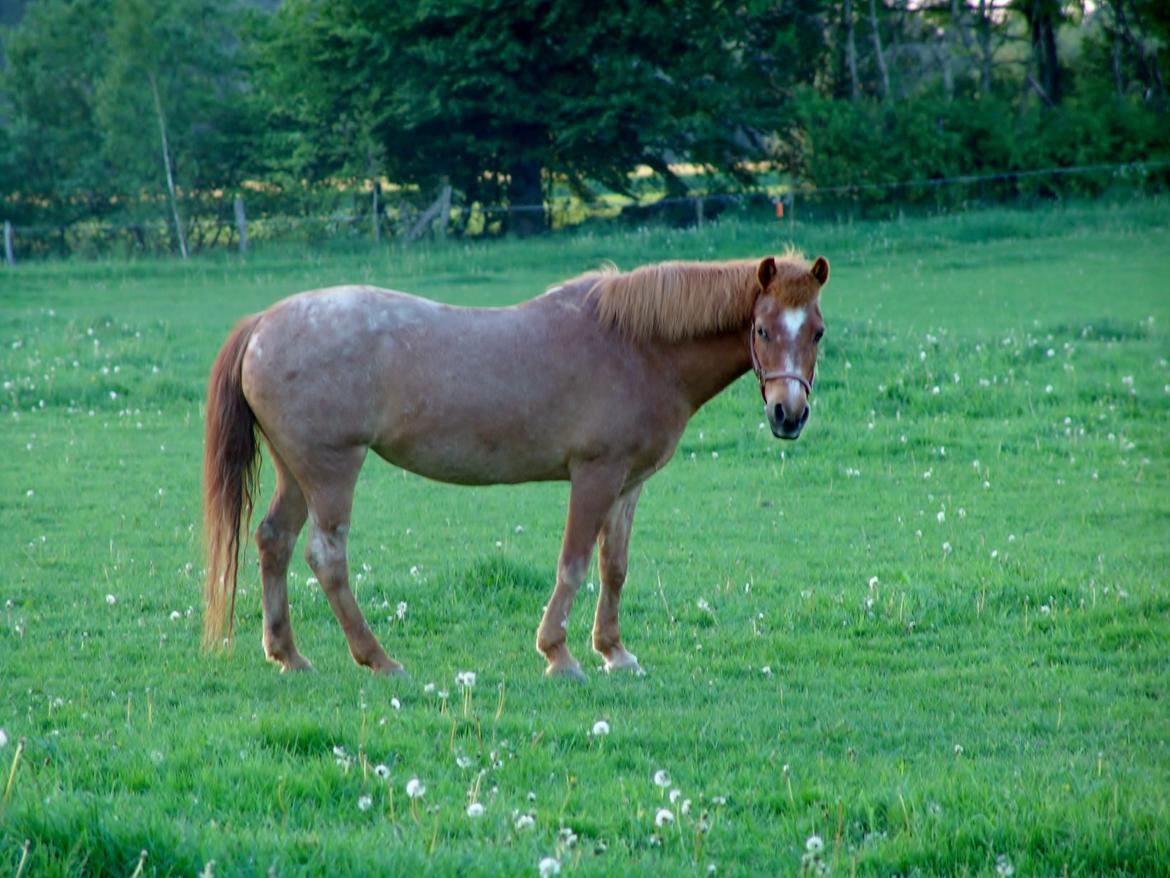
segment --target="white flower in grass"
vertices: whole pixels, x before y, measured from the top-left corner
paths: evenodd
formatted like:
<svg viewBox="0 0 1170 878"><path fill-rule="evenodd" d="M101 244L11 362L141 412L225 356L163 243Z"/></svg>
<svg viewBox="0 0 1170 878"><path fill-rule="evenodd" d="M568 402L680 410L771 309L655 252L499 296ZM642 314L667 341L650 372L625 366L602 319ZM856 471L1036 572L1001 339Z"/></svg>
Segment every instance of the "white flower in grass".
<svg viewBox="0 0 1170 878"><path fill-rule="evenodd" d="M115 595L111 594L106 594L105 599L107 604L112 606L117 603L117 599Z"/></svg>
<svg viewBox="0 0 1170 878"><path fill-rule="evenodd" d="M675 818L673 812L665 808L659 808L656 813L654 820L656 827L661 828L669 824L674 822Z"/></svg>
<svg viewBox="0 0 1170 878"><path fill-rule="evenodd" d="M561 870L561 865L559 861L552 857L545 857L539 861L538 867L540 878L550 878L555 875L559 875Z"/></svg>
<svg viewBox="0 0 1170 878"><path fill-rule="evenodd" d="M412 565L410 569L410 575L417 578L420 574L420 568L416 565Z"/></svg>
<svg viewBox="0 0 1170 878"><path fill-rule="evenodd" d="M393 710L401 710L401 704L400 700L396 697L391 697L390 704Z"/></svg>
<svg viewBox="0 0 1170 878"><path fill-rule="evenodd" d="M374 770L377 777L383 780L389 779L390 774L390 768L384 764L378 764Z"/></svg>
<svg viewBox="0 0 1170 878"><path fill-rule="evenodd" d="M664 769L660 769L653 775L653 780L656 786L665 789L671 785L671 780L669 775Z"/></svg>
<svg viewBox="0 0 1170 878"><path fill-rule="evenodd" d="M476 673L472 671L462 671L457 673L455 679L458 686L469 688L474 687L476 680Z"/></svg>
<svg viewBox="0 0 1170 878"><path fill-rule="evenodd" d="M361 795L358 800L358 807L362 812L369 810L374 802L370 795Z"/></svg>
<svg viewBox="0 0 1170 878"><path fill-rule="evenodd" d="M868 585L871 590L877 587L879 583L879 580L877 576L872 576L868 581Z"/></svg>
<svg viewBox="0 0 1170 878"><path fill-rule="evenodd" d="M562 827L558 833L558 841L566 847L571 847L575 846L578 840L577 834L569 827Z"/></svg>
<svg viewBox="0 0 1170 878"><path fill-rule="evenodd" d="M942 546L942 550L945 555L949 555L952 551L953 547L949 542L943 542Z"/></svg>
<svg viewBox="0 0 1170 878"><path fill-rule="evenodd" d="M998 855L996 862L996 874L1002 878L1010 878L1014 873L1014 866L1011 864L1006 855Z"/></svg>
<svg viewBox="0 0 1170 878"><path fill-rule="evenodd" d="M824 847L823 839L819 835L813 834L806 841L806 850L808 853L816 855L823 851Z"/></svg>
<svg viewBox="0 0 1170 878"><path fill-rule="evenodd" d="M765 666L761 668L761 673L766 677L771 677L773 672L770 666Z"/></svg>
<svg viewBox="0 0 1170 878"><path fill-rule="evenodd" d="M964 751L963 745L959 744L955 744L953 750L955 757L961 757Z"/></svg>
<svg viewBox="0 0 1170 878"><path fill-rule="evenodd" d="M460 755L456 757L456 762L459 767L466 770L472 766L473 760L469 757L465 755Z"/></svg>
<svg viewBox="0 0 1170 878"><path fill-rule="evenodd" d="M171 622L181 620L182 616L181 612L177 610L170 612L170 618Z"/></svg>
<svg viewBox="0 0 1170 878"><path fill-rule="evenodd" d="M396 615L399 621L404 620L408 609L408 605L406 601L401 601L397 604Z"/></svg>
<svg viewBox="0 0 1170 878"><path fill-rule="evenodd" d="M416 775L406 782L406 792L409 798L414 799L418 799L425 795L426 787Z"/></svg>
<svg viewBox="0 0 1170 878"><path fill-rule="evenodd" d="M685 799L682 803L680 810L683 815L686 815L690 813L692 803L690 799Z"/></svg>
<svg viewBox="0 0 1170 878"><path fill-rule="evenodd" d="M3 728L0 728L0 749L6 746L9 739L7 734Z"/></svg>
<svg viewBox="0 0 1170 878"><path fill-rule="evenodd" d="M595 736L607 736L610 732L610 726L605 720L599 720L592 726L592 734Z"/></svg>
<svg viewBox="0 0 1170 878"><path fill-rule="evenodd" d="M477 818L483 816L485 810L483 805L478 802L472 802L467 806L466 813L469 818Z"/></svg>
<svg viewBox="0 0 1170 878"><path fill-rule="evenodd" d="M533 816L529 814L521 814L514 819L514 826L517 831L522 831L533 828L535 825L535 820Z"/></svg>

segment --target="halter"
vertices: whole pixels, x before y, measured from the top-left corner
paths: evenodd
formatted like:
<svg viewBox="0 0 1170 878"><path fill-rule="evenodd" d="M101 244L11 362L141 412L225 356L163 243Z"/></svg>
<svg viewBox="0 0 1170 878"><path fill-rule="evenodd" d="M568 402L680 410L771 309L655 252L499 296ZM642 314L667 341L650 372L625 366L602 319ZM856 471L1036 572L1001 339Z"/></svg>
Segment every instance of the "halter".
<svg viewBox="0 0 1170 878"><path fill-rule="evenodd" d="M765 386L767 381L778 379L788 379L798 382L804 390L807 398L811 394L812 382L806 379L801 375L791 372L779 371L765 372L760 362L756 351L755 342L756 333L753 326L749 331L749 349L751 357L753 370L759 380L761 396L766 404L767 400ZM815 369L812 377L815 381Z"/></svg>

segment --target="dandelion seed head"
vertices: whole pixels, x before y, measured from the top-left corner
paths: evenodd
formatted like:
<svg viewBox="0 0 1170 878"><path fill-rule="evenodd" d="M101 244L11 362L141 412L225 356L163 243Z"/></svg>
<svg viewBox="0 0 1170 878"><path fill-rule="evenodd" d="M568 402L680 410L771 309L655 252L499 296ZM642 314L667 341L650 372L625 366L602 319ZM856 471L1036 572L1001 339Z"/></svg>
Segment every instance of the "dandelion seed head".
<svg viewBox="0 0 1170 878"><path fill-rule="evenodd" d="M472 802L467 806L466 811L467 816L471 818L477 818L483 816L485 810L483 805L478 802Z"/></svg>
<svg viewBox="0 0 1170 878"><path fill-rule="evenodd" d="M550 878L555 875L559 875L561 870L561 865L559 861L552 857L544 857L539 861L538 868L540 878Z"/></svg>
<svg viewBox="0 0 1170 878"><path fill-rule="evenodd" d="M671 780L668 772L662 769L658 769L653 776L653 780L656 786L665 789L671 785Z"/></svg>
<svg viewBox="0 0 1170 878"><path fill-rule="evenodd" d="M426 787L416 775L407 781L405 789L409 798L414 799L418 799L424 796L426 791Z"/></svg>
<svg viewBox="0 0 1170 878"><path fill-rule="evenodd" d="M599 720L592 726L592 734L595 736L604 736L610 734L610 725L604 720Z"/></svg>
<svg viewBox="0 0 1170 878"><path fill-rule="evenodd" d="M824 844L823 840L819 835L813 834L806 839L806 851L811 854L818 854L822 852L824 848Z"/></svg>
<svg viewBox="0 0 1170 878"><path fill-rule="evenodd" d="M456 682L458 686L469 688L474 687L476 680L476 673L472 671L463 671L456 674Z"/></svg>
<svg viewBox="0 0 1170 878"><path fill-rule="evenodd" d="M373 803L373 798L369 795L363 795L359 797L357 804L360 811L365 811L369 810Z"/></svg>
<svg viewBox="0 0 1170 878"><path fill-rule="evenodd" d="M673 812L666 808L659 808L655 815L654 822L656 827L661 828L674 822L675 818Z"/></svg>

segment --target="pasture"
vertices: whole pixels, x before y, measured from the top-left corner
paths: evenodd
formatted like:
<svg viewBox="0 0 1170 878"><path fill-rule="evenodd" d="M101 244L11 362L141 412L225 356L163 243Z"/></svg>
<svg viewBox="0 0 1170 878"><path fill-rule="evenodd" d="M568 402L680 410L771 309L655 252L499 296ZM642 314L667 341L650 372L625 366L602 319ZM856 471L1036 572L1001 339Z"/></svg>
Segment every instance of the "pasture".
<svg viewBox="0 0 1170 878"><path fill-rule="evenodd" d="M289 578L293 624L316 673L282 675L263 659L255 547L244 560L232 655L200 654L202 401L208 367L234 320L297 290L346 282L374 283L464 305L511 304L610 258L624 268L668 258L729 258L778 252L791 227L729 219L700 230L583 233L534 241L170 261L29 263L0 273L0 544L9 569L0 582L0 873L34 875L548 874L1149 876L1170 874L1170 220L1165 200L1115 207L995 210L900 221L795 226L793 244L832 261L812 418L798 443L778 443L764 426L756 380L748 374L695 416L673 461L646 485L634 524L622 632L647 676L601 675L587 644L597 566L576 601L568 640L590 675L586 685L544 680L533 636L553 581L568 485L466 488L435 484L369 459L358 487L349 551L356 595L376 634L411 678L381 680L352 665L339 628L298 549ZM272 478L265 468L258 506L266 505Z"/></svg>

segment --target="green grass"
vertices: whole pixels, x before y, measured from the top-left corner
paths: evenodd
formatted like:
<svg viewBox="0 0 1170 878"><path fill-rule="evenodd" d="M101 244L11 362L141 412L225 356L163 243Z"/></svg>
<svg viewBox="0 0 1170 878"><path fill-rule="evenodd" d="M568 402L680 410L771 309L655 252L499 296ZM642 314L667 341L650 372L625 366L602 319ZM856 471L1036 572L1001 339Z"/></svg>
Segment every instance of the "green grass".
<svg viewBox="0 0 1170 878"><path fill-rule="evenodd" d="M996 875L1170 875L1170 366L1170 212L1162 200L1123 206L984 212L887 223L810 227L727 220L698 231L649 231L329 254L273 251L238 260L31 263L0 274L0 547L10 566L0 585L0 786L25 743L0 809L0 874L15 874L29 838L25 875L130 875L146 849L145 874L197 875L214 858L214 875L385 874L536 875L541 858L556 856L564 874L800 875L807 837L824 838L823 864L835 875ZM199 653L201 397L211 359L236 317L300 289L341 282L373 282L469 305L518 301L609 258L623 267L665 258L726 258L777 251L792 230L799 246L833 261L823 305L828 326L811 422L796 445L766 436L755 385L746 377L695 417L672 464L647 484L635 523L622 632L649 675L610 678L591 670L588 686L544 682L533 634L551 585L568 490L559 484L473 489L437 485L373 461L362 474L350 543L357 596L378 636L413 675L407 682L377 680L350 664L343 637L298 552L289 589L298 642L318 673L283 677L262 659L255 551L246 560L232 657ZM593 587L585 587L572 622L570 644L586 660ZM674 805L652 778L662 768L682 795ZM479 674L466 703L453 678L462 669ZM428 789L412 806L404 786L415 775ZM476 820L464 814L473 788L486 812ZM660 807L676 819L656 828Z"/></svg>

